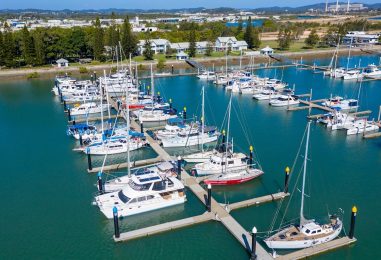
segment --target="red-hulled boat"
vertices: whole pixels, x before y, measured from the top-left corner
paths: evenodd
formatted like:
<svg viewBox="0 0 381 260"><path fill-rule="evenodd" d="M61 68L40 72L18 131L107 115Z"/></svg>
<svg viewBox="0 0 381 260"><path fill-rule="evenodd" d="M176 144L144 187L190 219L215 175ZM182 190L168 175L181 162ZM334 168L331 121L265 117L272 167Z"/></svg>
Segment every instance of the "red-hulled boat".
<svg viewBox="0 0 381 260"><path fill-rule="evenodd" d="M246 169L235 171L228 171L224 173L218 174L213 175L204 180L205 185L206 184L217 185L233 185L242 183L247 182L255 178L260 176L264 173L263 171L259 169L248 168Z"/></svg>

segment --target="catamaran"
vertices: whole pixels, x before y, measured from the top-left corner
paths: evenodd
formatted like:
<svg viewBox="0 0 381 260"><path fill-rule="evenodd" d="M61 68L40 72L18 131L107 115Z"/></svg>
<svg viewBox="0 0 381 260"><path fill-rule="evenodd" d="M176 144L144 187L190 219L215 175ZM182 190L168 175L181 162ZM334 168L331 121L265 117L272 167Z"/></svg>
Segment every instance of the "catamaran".
<svg viewBox="0 0 381 260"><path fill-rule="evenodd" d="M186 196L184 190L184 186L181 181L174 177L164 177L157 173L149 171L141 175L131 175L131 178L127 185L121 190L100 195L95 197L95 203L104 215L109 219L113 219L113 208L117 207L119 216L124 217L151 211L168 207L185 203L186 201Z"/></svg>
<svg viewBox="0 0 381 260"><path fill-rule="evenodd" d="M303 175L301 197L300 218L299 223L291 225L283 229L266 239L264 241L269 248L274 249L298 249L305 248L328 242L336 238L341 232L343 225L342 221L337 216L333 215L330 216L330 222L325 224L321 224L313 220L306 219L304 216L304 206L305 188L308 154L310 131L310 126L311 122L308 122L307 127L307 137L304 158Z"/></svg>

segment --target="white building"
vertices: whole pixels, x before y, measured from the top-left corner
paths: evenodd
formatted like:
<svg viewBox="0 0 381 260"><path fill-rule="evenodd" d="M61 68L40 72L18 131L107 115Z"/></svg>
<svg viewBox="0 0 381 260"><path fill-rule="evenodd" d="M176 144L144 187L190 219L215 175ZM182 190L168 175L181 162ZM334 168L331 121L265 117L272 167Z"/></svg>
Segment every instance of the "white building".
<svg viewBox="0 0 381 260"><path fill-rule="evenodd" d="M368 8L363 5L364 4L356 3L350 4L349 2L345 4L332 4L328 6L326 11L331 12L347 12L356 11L360 11L368 9Z"/></svg>
<svg viewBox="0 0 381 260"><path fill-rule="evenodd" d="M176 59L179 60L184 60L188 59L189 55L188 57L188 54L182 51L176 54Z"/></svg>
<svg viewBox="0 0 381 260"><path fill-rule="evenodd" d="M346 44L358 45L371 44L375 44L379 43L379 38L381 35L380 33L376 34L368 34L363 31L349 31L343 39L343 43Z"/></svg>
<svg viewBox="0 0 381 260"><path fill-rule="evenodd" d="M168 48L170 48L170 43L168 40L164 39L151 39L150 42L151 48L154 52L156 54L162 53L166 53ZM144 40L140 40L138 44L138 51L140 55L142 55L145 49L144 46L146 41Z"/></svg>
<svg viewBox="0 0 381 260"><path fill-rule="evenodd" d="M146 27L146 26L142 24L142 25L137 26L133 26L132 29L133 32L154 32L158 30L158 28L156 27Z"/></svg>
<svg viewBox="0 0 381 260"><path fill-rule="evenodd" d="M59 68L64 67L68 67L69 63L68 60L62 58L60 59L59 59L56 61L58 69Z"/></svg>
<svg viewBox="0 0 381 260"><path fill-rule="evenodd" d="M183 52L187 52L189 49L189 42L180 42L178 43L170 43L170 48L174 50L178 53ZM206 41L202 41L200 42L196 42L196 53L202 54L200 53L205 53L208 47L208 42Z"/></svg>
<svg viewBox="0 0 381 260"><path fill-rule="evenodd" d="M247 45L246 41L239 41L234 37L218 37L215 43L215 50L218 51L226 51L230 49L232 51L236 51L247 50L248 44Z"/></svg>
<svg viewBox="0 0 381 260"><path fill-rule="evenodd" d="M270 55L274 53L274 51L271 47L267 46L266 47L260 50L260 54L266 55Z"/></svg>

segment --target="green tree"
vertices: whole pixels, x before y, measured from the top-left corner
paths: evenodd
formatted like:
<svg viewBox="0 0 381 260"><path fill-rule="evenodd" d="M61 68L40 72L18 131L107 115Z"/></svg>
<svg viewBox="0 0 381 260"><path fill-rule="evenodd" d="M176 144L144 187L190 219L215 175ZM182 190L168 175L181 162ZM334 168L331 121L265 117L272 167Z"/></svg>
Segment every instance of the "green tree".
<svg viewBox="0 0 381 260"><path fill-rule="evenodd" d="M238 22L238 24L236 32L236 36L238 36L243 30L243 22L241 18L240 18Z"/></svg>
<svg viewBox="0 0 381 260"><path fill-rule="evenodd" d="M129 56L129 54L133 55L136 53L137 49L137 45L138 41L136 37L132 32L131 25L130 25L128 17L127 16L124 20L121 31L121 44L125 54Z"/></svg>
<svg viewBox="0 0 381 260"><path fill-rule="evenodd" d="M159 60L156 66L158 70L159 69L164 69L166 65L165 63L165 59L159 59Z"/></svg>
<svg viewBox="0 0 381 260"><path fill-rule="evenodd" d="M33 39L29 32L29 31L25 25L22 30L22 52L24 60L27 65L35 65L35 48Z"/></svg>
<svg viewBox="0 0 381 260"><path fill-rule="evenodd" d="M310 33L308 37L305 39L305 43L308 47L312 48L312 47L316 46L316 43L317 45L320 39L317 33L316 29L313 29Z"/></svg>
<svg viewBox="0 0 381 260"><path fill-rule="evenodd" d="M35 64L38 65L42 65L46 63L46 56L44 38L44 34L45 34L42 30L38 29L37 29L33 32L33 36L35 47Z"/></svg>
<svg viewBox="0 0 381 260"><path fill-rule="evenodd" d="M2 31L0 29L0 66L3 66L4 64L4 50L3 35Z"/></svg>
<svg viewBox="0 0 381 260"><path fill-rule="evenodd" d="M3 46L3 51L4 65L7 67L14 67L16 64L15 60L16 52L15 42L13 36L12 32L8 24L6 22L4 26Z"/></svg>
<svg viewBox="0 0 381 260"><path fill-rule="evenodd" d="M116 20L116 16L114 12L112 12L111 17L111 23L107 30L106 44L112 48L114 50L116 46L117 46L120 39L119 34L119 30L116 25L115 18Z"/></svg>
<svg viewBox="0 0 381 260"><path fill-rule="evenodd" d="M94 25L93 40L92 45L93 49L94 59L98 60L102 60L103 59L104 45L104 33L102 28L101 27L100 21L98 17L97 17Z"/></svg>
<svg viewBox="0 0 381 260"><path fill-rule="evenodd" d="M143 56L144 56L146 60L153 60L154 54L154 52L151 47L151 44L149 39L146 39L144 46Z"/></svg>
<svg viewBox="0 0 381 260"><path fill-rule="evenodd" d="M68 56L74 56L79 57L81 58L86 56L88 51L87 52L88 47L86 43L86 36L84 31L83 28L79 27L74 27L70 32L69 38L68 39L68 43L70 50L70 55Z"/></svg>
<svg viewBox="0 0 381 260"><path fill-rule="evenodd" d="M247 23L245 32L244 37L244 39L248 45L248 48L251 49L254 47L253 34L253 29L251 16L249 16Z"/></svg>
<svg viewBox="0 0 381 260"><path fill-rule="evenodd" d="M211 42L208 42L207 47L205 53L206 56L211 56L213 52L213 46Z"/></svg>
<svg viewBox="0 0 381 260"><path fill-rule="evenodd" d="M280 28L278 35L278 40L277 38L279 48L282 50L286 50L290 48L290 46L292 39L292 32L289 27L283 27L285 28Z"/></svg>
<svg viewBox="0 0 381 260"><path fill-rule="evenodd" d="M196 55L196 31L194 29L189 32L189 57L195 57Z"/></svg>

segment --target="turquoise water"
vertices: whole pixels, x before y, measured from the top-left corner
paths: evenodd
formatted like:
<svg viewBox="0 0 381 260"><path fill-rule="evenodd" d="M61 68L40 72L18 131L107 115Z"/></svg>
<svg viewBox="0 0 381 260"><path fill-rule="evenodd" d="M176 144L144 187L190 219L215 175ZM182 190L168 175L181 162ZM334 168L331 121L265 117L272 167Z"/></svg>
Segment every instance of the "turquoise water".
<svg viewBox="0 0 381 260"><path fill-rule="evenodd" d="M254 27L258 27L262 26L262 25L264 21L263 19L256 19L258 20L254 20L253 19L252 24ZM239 22L228 22L224 24L228 27L237 27L239 26ZM245 22L242 22L242 27L244 27L244 29L247 25L247 22L243 21Z"/></svg>
<svg viewBox="0 0 381 260"><path fill-rule="evenodd" d="M90 258L175 259L247 259L247 255L241 246L220 223L212 222L125 243L115 244L112 239L113 225L91 203L96 190L95 186L96 176L86 173L87 164L85 156L71 151L76 143L65 135L66 119L61 105L50 93L53 80L32 80L4 82L0 83L0 116L3 122L0 132L0 144L3 149L0 195L3 199L0 226L1 232L0 259L48 258L69 259ZM341 207L345 212L344 217L345 227L349 230L349 216L352 205L357 205L359 210L355 235L358 239L357 245L316 257L316 259L373 259L381 257L378 248L378 237L381 227L378 217L381 213L379 202L381 179L381 139L365 140L356 136L347 137L343 132L330 132L322 126L312 124L311 142L306 212L308 216L318 217L327 215L327 210L334 214ZM278 191L283 188L284 168L293 162L305 128L307 111L288 112L268 106L266 102L257 102L246 96L234 95L231 131L237 150L247 152L249 145L253 145L265 174L259 179L240 186L215 188L212 193L219 202L233 202ZM200 114L201 87L206 86L207 122L220 126L224 117L229 96L222 88L200 81L195 76L174 77L156 80L157 89L167 98L172 98L176 107L187 106L188 114ZM312 87L315 99L326 97L331 93L351 97L357 97L358 83L327 79L313 71L289 69L258 71L262 76L281 77L291 85L295 83L298 93L308 93ZM188 202L183 205L121 220L121 231L130 230L168 221L201 214L205 207L188 191ZM272 220L277 204L270 204L233 211L233 216L249 231L255 224L261 232L267 231ZM378 107L381 103L381 83L377 81L363 83L360 96L361 110L372 109L372 117L377 117ZM296 192L286 219L297 218L300 195ZM362 56L362 64L373 62L378 63L378 57ZM136 158L153 156L149 151L143 154L137 154ZM359 57L353 57L350 64L358 64ZM345 57L339 60L344 67L347 61ZM292 184L296 178L296 173L292 178Z"/></svg>

